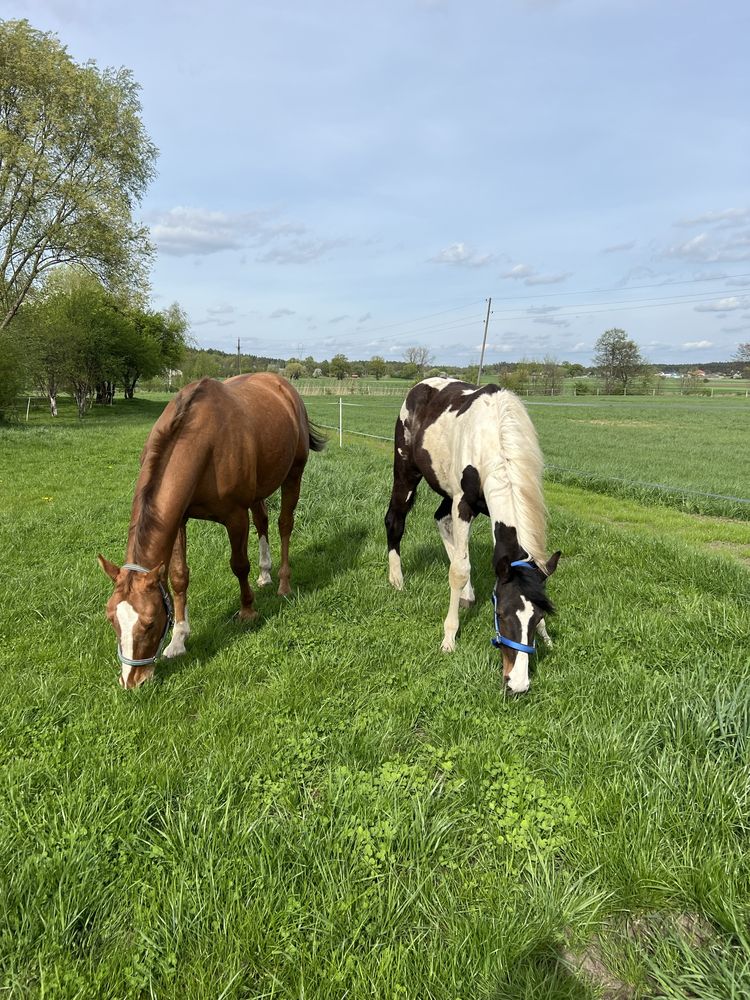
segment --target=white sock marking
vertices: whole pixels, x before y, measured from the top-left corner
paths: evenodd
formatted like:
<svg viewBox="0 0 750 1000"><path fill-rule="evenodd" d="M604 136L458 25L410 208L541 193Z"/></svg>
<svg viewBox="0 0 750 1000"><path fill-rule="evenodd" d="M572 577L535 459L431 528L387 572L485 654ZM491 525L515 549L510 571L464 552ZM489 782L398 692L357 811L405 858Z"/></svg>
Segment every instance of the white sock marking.
<svg viewBox="0 0 750 1000"><path fill-rule="evenodd" d="M404 585L399 553L395 549L391 549L388 554L389 564L389 581L397 590L402 590Z"/></svg>
<svg viewBox="0 0 750 1000"><path fill-rule="evenodd" d="M270 549L266 536L262 536L259 540L259 563L261 571L257 581L258 586L262 586L271 583L271 576L270 572L272 564Z"/></svg>

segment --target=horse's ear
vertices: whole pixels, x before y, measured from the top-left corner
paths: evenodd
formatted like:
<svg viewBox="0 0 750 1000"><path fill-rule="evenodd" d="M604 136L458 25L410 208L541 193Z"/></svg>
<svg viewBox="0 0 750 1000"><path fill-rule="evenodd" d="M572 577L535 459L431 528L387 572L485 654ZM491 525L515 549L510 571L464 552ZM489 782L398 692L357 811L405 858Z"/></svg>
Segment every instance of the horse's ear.
<svg viewBox="0 0 750 1000"><path fill-rule="evenodd" d="M115 583L120 572L120 567L112 563L99 554L97 560L100 566L107 576Z"/></svg>
<svg viewBox="0 0 750 1000"><path fill-rule="evenodd" d="M551 576L554 572L561 556L561 551L558 550L550 557L546 564L545 568L545 572L547 576Z"/></svg>
<svg viewBox="0 0 750 1000"><path fill-rule="evenodd" d="M509 556L505 555L500 555L495 562L495 570L498 583L503 584L509 580L511 571L511 561Z"/></svg>
<svg viewBox="0 0 750 1000"><path fill-rule="evenodd" d="M166 571L165 564L162 562L148 573L145 579L149 583L163 583L166 579Z"/></svg>

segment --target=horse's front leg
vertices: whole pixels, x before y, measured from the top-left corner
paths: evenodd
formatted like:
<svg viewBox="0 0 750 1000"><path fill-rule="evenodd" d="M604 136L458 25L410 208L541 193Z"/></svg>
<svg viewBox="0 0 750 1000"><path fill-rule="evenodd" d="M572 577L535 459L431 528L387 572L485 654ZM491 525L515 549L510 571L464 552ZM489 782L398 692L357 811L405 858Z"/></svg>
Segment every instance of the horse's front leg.
<svg viewBox="0 0 750 1000"><path fill-rule="evenodd" d="M449 560L453 561L454 551L452 509L452 501L451 497L445 497L435 512L434 517ZM462 591L459 604L463 608L470 607L476 602L470 576Z"/></svg>
<svg viewBox="0 0 750 1000"><path fill-rule="evenodd" d="M389 582L398 590L404 589L400 555L400 544L404 533L406 517L413 506L416 498L416 491L422 476L408 457L403 425L400 417L396 425L393 473L393 485L389 507L385 517L385 522L388 550L389 572Z"/></svg>
<svg viewBox="0 0 750 1000"><path fill-rule="evenodd" d="M452 509L452 532L453 550L449 572L450 595L449 608L444 623L444 636L441 648L446 652L453 652L459 625L459 608L462 594L470 579L469 540L471 520L465 520L459 515L458 500L454 499Z"/></svg>
<svg viewBox="0 0 750 1000"><path fill-rule="evenodd" d="M259 539L259 558L260 574L257 580L257 585L261 587L271 583L271 572L272 563L270 549L268 541L268 518L265 500L259 500L251 506L252 517Z"/></svg>
<svg viewBox="0 0 750 1000"><path fill-rule="evenodd" d="M249 531L249 520L248 511L243 508L239 508L226 520L225 525L229 538L231 549L230 566L239 583L240 589L240 604L239 619L251 621L257 617L257 611L253 609L254 595L253 591L249 584L250 565L247 550Z"/></svg>
<svg viewBox="0 0 750 1000"><path fill-rule="evenodd" d="M186 650L185 643L190 633L187 605L187 592L189 581L189 571L186 559L186 523L183 522L176 537L170 562L169 571L169 576L172 588L174 604L174 624L171 640L164 650L163 656L170 658L182 655Z"/></svg>

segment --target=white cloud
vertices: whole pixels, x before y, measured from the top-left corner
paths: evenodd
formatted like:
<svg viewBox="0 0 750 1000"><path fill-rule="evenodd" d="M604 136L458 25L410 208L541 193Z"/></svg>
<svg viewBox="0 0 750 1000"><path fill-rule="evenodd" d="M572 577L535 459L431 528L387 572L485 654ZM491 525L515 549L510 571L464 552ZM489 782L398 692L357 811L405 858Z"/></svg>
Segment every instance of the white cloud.
<svg viewBox="0 0 750 1000"><path fill-rule="evenodd" d="M348 242L342 239L320 240L312 239L308 240L294 240L287 244L274 247L256 258L260 263L292 264L306 264L318 260L332 250L344 245Z"/></svg>
<svg viewBox="0 0 750 1000"><path fill-rule="evenodd" d="M463 242L458 242L440 251L434 257L428 258L430 262L450 264L472 267L481 267L490 264L495 257L491 254L480 255L470 248Z"/></svg>
<svg viewBox="0 0 750 1000"><path fill-rule="evenodd" d="M706 262L735 262L750 260L750 231L733 234L729 239L720 240L715 233L702 232L689 240L671 247L664 251L663 256L681 258Z"/></svg>
<svg viewBox="0 0 750 1000"><path fill-rule="evenodd" d="M295 315L295 311L287 308L279 308L270 313L270 319L276 319L283 318L289 316Z"/></svg>
<svg viewBox="0 0 750 1000"><path fill-rule="evenodd" d="M534 268L527 264L517 264L507 272L501 275L502 278L516 280L525 279L535 274Z"/></svg>
<svg viewBox="0 0 750 1000"><path fill-rule="evenodd" d="M747 308L750 301L747 297L732 296L711 302L701 303L694 306L695 311L702 312L724 313L741 309Z"/></svg>
<svg viewBox="0 0 750 1000"><path fill-rule="evenodd" d="M518 264L500 276L505 279L522 280L528 286L552 284L559 283L565 280L570 276L571 272L562 272L555 274L538 274L533 266L526 264Z"/></svg>
<svg viewBox="0 0 750 1000"><path fill-rule="evenodd" d="M304 233L305 227L280 219L274 212L266 211L231 213L182 206L178 206L163 212L155 213L148 219L152 236L159 250L170 256L207 255L228 250L238 250L250 245L262 245L276 239Z"/></svg>
<svg viewBox="0 0 750 1000"><path fill-rule="evenodd" d="M713 342L706 340L701 340L699 341L689 341L682 344L682 349L701 349L708 348L713 346Z"/></svg>
<svg viewBox="0 0 750 1000"><path fill-rule="evenodd" d="M230 314L235 312L235 307L228 304L220 304L206 308L207 313L212 316L217 316Z"/></svg>

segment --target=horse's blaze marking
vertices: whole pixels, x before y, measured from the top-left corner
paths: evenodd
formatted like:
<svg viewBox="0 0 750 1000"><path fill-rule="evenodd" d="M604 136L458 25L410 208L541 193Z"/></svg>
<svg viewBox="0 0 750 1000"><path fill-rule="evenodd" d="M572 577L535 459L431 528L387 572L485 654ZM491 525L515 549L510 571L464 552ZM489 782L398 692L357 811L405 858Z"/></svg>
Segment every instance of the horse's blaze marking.
<svg viewBox="0 0 750 1000"><path fill-rule="evenodd" d="M516 650L514 666L507 677L507 685L513 693L522 693L527 691L530 685L528 668L529 664L529 655L523 652ZM520 642L529 646L529 625L534 612L533 605L525 597L521 596L523 607L517 614L520 628Z"/></svg>
<svg viewBox="0 0 750 1000"><path fill-rule="evenodd" d="M123 656L128 659L135 659L133 654L134 644L134 628L138 621L139 615L128 601L123 600L118 603L115 612L120 629L120 646ZM123 686L127 686L128 679L133 668L123 663L121 667Z"/></svg>

